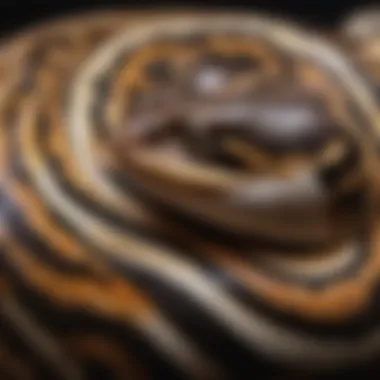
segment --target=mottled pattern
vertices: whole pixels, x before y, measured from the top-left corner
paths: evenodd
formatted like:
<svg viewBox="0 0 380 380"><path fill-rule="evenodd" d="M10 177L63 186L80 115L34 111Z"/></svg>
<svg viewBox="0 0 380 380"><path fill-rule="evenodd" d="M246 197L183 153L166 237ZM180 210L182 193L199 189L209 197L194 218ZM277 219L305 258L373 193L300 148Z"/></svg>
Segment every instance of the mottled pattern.
<svg viewBox="0 0 380 380"><path fill-rule="evenodd" d="M95 14L53 22L3 41L0 59L1 244L0 255L0 377L4 379L249 379L311 378L335 378L353 371L367 378L380 353L380 312L378 305L380 270L380 220L377 214L379 187L378 153L380 121L373 81L343 47L288 22L250 14L120 12Z"/></svg>

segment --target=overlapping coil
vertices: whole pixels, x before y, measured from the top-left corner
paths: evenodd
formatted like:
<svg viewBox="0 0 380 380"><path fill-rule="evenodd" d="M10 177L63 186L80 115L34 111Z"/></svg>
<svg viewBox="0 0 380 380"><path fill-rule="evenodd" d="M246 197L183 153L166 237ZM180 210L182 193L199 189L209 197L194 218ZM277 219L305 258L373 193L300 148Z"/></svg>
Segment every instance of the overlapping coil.
<svg viewBox="0 0 380 380"><path fill-rule="evenodd" d="M94 14L51 23L12 37L2 43L0 94L1 153L0 370L5 378L28 379L54 378L71 379L113 378L220 379L313 375L347 376L345 371L364 371L380 354L378 294L380 275L379 163L378 46L379 33L365 14L349 20L333 40L291 22L262 15L213 12L132 13L128 12Z"/></svg>

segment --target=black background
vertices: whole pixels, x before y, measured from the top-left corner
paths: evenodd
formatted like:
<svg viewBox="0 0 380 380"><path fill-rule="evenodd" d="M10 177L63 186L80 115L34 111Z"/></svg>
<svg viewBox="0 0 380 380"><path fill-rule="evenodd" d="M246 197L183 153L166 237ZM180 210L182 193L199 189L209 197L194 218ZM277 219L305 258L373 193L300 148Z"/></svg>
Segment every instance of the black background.
<svg viewBox="0 0 380 380"><path fill-rule="evenodd" d="M55 0L36 2L24 0L12 0L6 3L0 0L0 33L4 34L8 32L43 20L47 18L94 9L125 7L141 8L186 7L228 8L267 11L279 13L283 15L293 17L304 20L308 22L325 26L331 27L345 15L363 4L377 4L374 2L366 2L358 0L291 0L278 1L268 0L234 1L148 1L141 0L139 1L83 1Z"/></svg>

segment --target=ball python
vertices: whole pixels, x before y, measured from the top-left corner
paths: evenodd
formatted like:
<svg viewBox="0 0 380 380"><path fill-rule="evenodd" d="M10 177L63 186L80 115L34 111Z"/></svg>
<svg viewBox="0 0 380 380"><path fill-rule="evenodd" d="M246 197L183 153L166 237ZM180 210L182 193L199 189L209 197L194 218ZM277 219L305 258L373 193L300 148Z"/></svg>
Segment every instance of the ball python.
<svg viewBox="0 0 380 380"><path fill-rule="evenodd" d="M375 78L362 50L376 38L360 39L364 16L349 20L338 32L338 43L316 31L288 20L260 14L231 12L142 12L120 11L94 13L45 23L4 39L1 45L0 150L1 154L0 354L0 372L3 379L216 379L334 377L367 367L380 356L380 340L378 300L380 272L379 174L378 161L380 122Z"/></svg>

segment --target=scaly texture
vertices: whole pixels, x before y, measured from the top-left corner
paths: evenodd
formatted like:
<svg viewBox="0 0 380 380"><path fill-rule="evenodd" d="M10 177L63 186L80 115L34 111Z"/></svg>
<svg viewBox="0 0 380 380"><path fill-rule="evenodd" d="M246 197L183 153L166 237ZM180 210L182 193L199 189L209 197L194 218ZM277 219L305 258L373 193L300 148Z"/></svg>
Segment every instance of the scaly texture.
<svg viewBox="0 0 380 380"><path fill-rule="evenodd" d="M380 272L380 240L377 204L379 191L378 142L380 123L376 94L365 70L360 70L351 56L321 37L289 22L260 15L216 13L144 13L122 12L94 14L50 23L4 41L1 53L1 154L0 371L5 379L111 379L204 379L277 378L315 374L338 376L378 359L380 347L378 296Z"/></svg>

